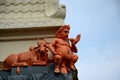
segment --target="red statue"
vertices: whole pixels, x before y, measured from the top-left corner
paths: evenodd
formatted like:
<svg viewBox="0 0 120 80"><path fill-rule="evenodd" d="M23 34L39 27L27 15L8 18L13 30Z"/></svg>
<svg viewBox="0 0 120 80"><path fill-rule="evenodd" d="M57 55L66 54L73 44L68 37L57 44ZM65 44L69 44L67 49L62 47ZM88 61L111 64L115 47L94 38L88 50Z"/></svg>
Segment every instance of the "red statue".
<svg viewBox="0 0 120 80"><path fill-rule="evenodd" d="M16 54L12 54L7 57L3 62L2 67L3 70L10 70L12 67L17 66L17 72L19 75L20 71L19 66L25 66L40 65L47 65L48 63L48 56L46 46L47 43L45 39L41 41L38 39L37 41L38 47L33 47L33 46L28 49L30 50L22 53Z"/></svg>
<svg viewBox="0 0 120 80"><path fill-rule="evenodd" d="M74 65L78 58L79 57L75 54L74 53L74 52L77 53L77 49L75 45L80 39L80 35L79 33L75 39L73 38L68 38L69 30L70 30L70 26L68 25L63 25L65 26L61 26L59 30L56 32L56 36L55 37L50 43L48 46L49 50L53 53L53 59L55 66L54 72L57 73L61 72L62 73L67 73L69 69L70 70L75 70L75 66ZM71 44L70 46L69 42L70 40Z"/></svg>
<svg viewBox="0 0 120 80"><path fill-rule="evenodd" d="M37 42L39 49L39 53L36 52L38 56L36 57L38 57L36 61L35 59L32 64L33 65L47 65L48 63L48 54L47 45L47 41L45 39L42 41L41 42L38 38Z"/></svg>
<svg viewBox="0 0 120 80"><path fill-rule="evenodd" d="M80 40L80 36L82 35L78 34L75 39L73 38L68 38L69 30L70 30L70 26L68 25L63 25L65 26L61 26L59 30L56 32L55 36L51 42L47 45L47 41L45 39L40 41L41 40L37 39L37 47L33 47L33 46L29 48L29 51L17 54L12 54L7 57L3 62L2 67L3 70L10 70L11 68L16 66L17 67L16 71L19 75L20 73L20 66L32 66L36 65L39 66L43 65L45 66L49 64L48 61L49 63L48 57L48 53L47 48L52 52L53 56L53 62L55 66L54 72L57 73L61 72L62 73L68 73L69 70L75 71L76 69L74 65L76 62L78 58L79 57L75 54L73 53L77 53L77 49L75 45Z"/></svg>

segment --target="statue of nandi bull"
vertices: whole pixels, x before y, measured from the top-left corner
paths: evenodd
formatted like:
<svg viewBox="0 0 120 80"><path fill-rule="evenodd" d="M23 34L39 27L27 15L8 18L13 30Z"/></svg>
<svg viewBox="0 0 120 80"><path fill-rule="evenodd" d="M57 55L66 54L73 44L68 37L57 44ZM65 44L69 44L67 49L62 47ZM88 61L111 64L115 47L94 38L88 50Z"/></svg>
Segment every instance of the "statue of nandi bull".
<svg viewBox="0 0 120 80"><path fill-rule="evenodd" d="M16 74L20 74L20 68L18 67L22 66L26 66L39 65L47 65L48 63L48 56L46 46L47 43L45 39L40 41L38 38L37 42L38 46L37 47L33 47L33 46L28 49L30 50L22 53L16 54L12 54L7 57L3 62L2 66L2 70L10 70L11 68L16 66L17 68L16 72L18 73Z"/></svg>

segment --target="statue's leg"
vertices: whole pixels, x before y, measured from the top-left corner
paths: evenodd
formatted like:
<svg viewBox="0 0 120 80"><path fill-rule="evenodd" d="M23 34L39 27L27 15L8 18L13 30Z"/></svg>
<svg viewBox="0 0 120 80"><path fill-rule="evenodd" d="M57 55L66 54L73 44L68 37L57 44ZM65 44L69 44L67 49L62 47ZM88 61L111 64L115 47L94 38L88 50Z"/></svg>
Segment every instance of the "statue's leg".
<svg viewBox="0 0 120 80"><path fill-rule="evenodd" d="M21 74L20 73L20 68L21 67L17 66L16 71L17 75Z"/></svg>
<svg viewBox="0 0 120 80"><path fill-rule="evenodd" d="M78 59L78 56L75 54L73 54L71 60L70 65L69 66L71 70L76 70L74 65Z"/></svg>
<svg viewBox="0 0 120 80"><path fill-rule="evenodd" d="M61 73L67 74L67 70L66 61L62 60L60 68Z"/></svg>
<svg viewBox="0 0 120 80"><path fill-rule="evenodd" d="M54 71L55 73L59 73L60 71L60 66L62 58L60 55L55 55L53 56L55 68Z"/></svg>
<svg viewBox="0 0 120 80"><path fill-rule="evenodd" d="M19 62L19 66L29 66L27 62Z"/></svg>

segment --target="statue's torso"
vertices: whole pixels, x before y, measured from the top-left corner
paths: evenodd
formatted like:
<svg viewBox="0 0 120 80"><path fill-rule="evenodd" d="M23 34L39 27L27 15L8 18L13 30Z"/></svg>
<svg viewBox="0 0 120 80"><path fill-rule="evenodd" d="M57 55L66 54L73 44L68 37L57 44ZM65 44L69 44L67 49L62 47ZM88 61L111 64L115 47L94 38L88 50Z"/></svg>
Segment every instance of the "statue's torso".
<svg viewBox="0 0 120 80"><path fill-rule="evenodd" d="M68 56L70 56L72 54L69 43L65 40L57 38L56 40L55 49L56 47L56 52L60 52L58 53L60 54L67 57Z"/></svg>

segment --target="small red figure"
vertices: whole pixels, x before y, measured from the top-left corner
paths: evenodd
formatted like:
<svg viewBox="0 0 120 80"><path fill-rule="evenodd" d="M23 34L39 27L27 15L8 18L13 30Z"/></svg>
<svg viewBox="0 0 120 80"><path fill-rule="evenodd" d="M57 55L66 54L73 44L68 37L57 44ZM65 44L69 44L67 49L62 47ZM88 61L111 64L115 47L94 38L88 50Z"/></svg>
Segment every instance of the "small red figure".
<svg viewBox="0 0 120 80"><path fill-rule="evenodd" d="M68 38L69 30L70 30L70 26L68 25L63 25L65 26L61 26L59 30L56 32L56 36L55 37L50 43L48 46L49 50L53 53L53 59L55 66L54 72L57 73L61 72L62 73L67 73L69 69L71 70L75 70L75 66L74 65L78 58L79 57L75 54L74 53L74 52L77 53L77 49L75 45L80 39L80 35L81 36L79 33L75 39L73 38ZM71 44L70 46L69 42L70 40Z"/></svg>
<svg viewBox="0 0 120 80"><path fill-rule="evenodd" d="M37 41L38 47L33 47L33 46L28 49L30 50L22 53L16 54L12 54L7 57L3 62L2 66L2 70L10 70L11 68L16 66L17 68L16 72L18 73L16 74L20 74L20 68L18 67L23 66L28 66L37 65L38 66L43 65L41 66L45 65L44 66L48 64L48 60L47 47L46 48L47 43L45 39L41 41L38 39Z"/></svg>

